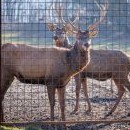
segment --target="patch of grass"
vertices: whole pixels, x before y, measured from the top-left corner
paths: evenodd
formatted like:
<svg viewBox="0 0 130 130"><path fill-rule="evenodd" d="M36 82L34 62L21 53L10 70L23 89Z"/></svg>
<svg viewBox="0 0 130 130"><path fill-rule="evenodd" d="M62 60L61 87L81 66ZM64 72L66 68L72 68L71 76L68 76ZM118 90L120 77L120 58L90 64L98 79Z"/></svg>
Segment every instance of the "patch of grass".
<svg viewBox="0 0 130 130"><path fill-rule="evenodd" d="M129 54L130 54L130 45L128 44L120 44L116 41L112 43L107 42L105 43L95 44L93 45L93 49L100 50L100 49L107 50L120 50Z"/></svg>
<svg viewBox="0 0 130 130"><path fill-rule="evenodd" d="M46 46L50 45L48 46L54 46L53 39L49 38L45 38L31 37L21 37L19 33L14 32L10 33L12 32L2 32L2 44L7 43L21 43L19 44L23 43L21 44L25 43L23 44L39 45L46 45L44 46L48 45Z"/></svg>
<svg viewBox="0 0 130 130"><path fill-rule="evenodd" d="M50 46L55 46L55 45L52 38L45 38L45 37L43 38L39 37L41 38L35 37L30 37L24 36L26 37L21 37L20 32L12 31L13 32L6 31L2 31L2 44L10 42L8 43L15 43L35 45ZM100 50L98 49L103 49L103 50L107 49L110 50L108 49L113 50L121 50L129 54L130 54L130 45L128 41L129 40L123 39L116 39L111 42L107 40L100 39L99 44L96 44L96 42L93 46L93 49Z"/></svg>
<svg viewBox="0 0 130 130"><path fill-rule="evenodd" d="M0 126L0 130L24 130L22 128L12 127Z"/></svg>
<svg viewBox="0 0 130 130"><path fill-rule="evenodd" d="M13 39L14 37L14 39L18 37L19 34L15 32L16 33L11 32L13 33L7 32L2 32L1 36L2 38L2 44L9 42L11 42Z"/></svg>
<svg viewBox="0 0 130 130"><path fill-rule="evenodd" d="M44 130L39 127L30 125L22 128L14 127L12 127L0 126L0 130Z"/></svg>
<svg viewBox="0 0 130 130"><path fill-rule="evenodd" d="M3 31L1 36L3 37L1 38L5 38L16 37L20 34L15 32L14 33L12 32L13 33L8 32L4 33Z"/></svg>

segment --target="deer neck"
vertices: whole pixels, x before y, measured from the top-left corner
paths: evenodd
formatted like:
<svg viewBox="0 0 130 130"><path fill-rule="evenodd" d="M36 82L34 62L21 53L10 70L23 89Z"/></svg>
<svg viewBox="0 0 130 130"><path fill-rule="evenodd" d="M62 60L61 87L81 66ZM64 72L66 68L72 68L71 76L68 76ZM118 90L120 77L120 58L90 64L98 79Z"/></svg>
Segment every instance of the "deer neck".
<svg viewBox="0 0 130 130"><path fill-rule="evenodd" d="M63 47L67 48L71 48L73 46L69 43L71 42L69 40L67 36L64 41Z"/></svg>
<svg viewBox="0 0 130 130"><path fill-rule="evenodd" d="M67 60L68 64L71 69L72 72L76 74L80 72L85 69L88 64L90 60L90 56L89 51L85 51L83 52L82 50L82 52L79 50L75 48L75 46L71 49L70 50L67 54Z"/></svg>

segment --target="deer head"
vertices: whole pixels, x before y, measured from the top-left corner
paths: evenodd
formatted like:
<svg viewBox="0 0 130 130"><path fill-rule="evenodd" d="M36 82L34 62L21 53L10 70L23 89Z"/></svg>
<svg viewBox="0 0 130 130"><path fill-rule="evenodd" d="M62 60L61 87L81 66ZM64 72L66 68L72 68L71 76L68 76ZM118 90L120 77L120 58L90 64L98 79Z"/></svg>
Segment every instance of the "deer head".
<svg viewBox="0 0 130 130"><path fill-rule="evenodd" d="M52 31L54 35L54 39L56 43L56 46L60 47L64 46L65 48L65 46L69 47L72 46L68 43L69 41L67 35L72 35L72 31L70 31L70 26L71 26L69 22L68 21L66 22L63 17L62 14L63 14L62 11L62 6L64 6L59 4L61 3L57 2L52 3L54 2L52 2L49 7L48 11L49 15L49 20L50 22L48 23L48 27L50 31ZM53 7L53 11L55 11L58 17L57 18L59 21L59 23L53 23L51 19L51 8ZM76 22L79 17L77 14L76 18L71 22ZM54 7L52 6L54 5ZM42 20L41 18L40 20Z"/></svg>
<svg viewBox="0 0 130 130"><path fill-rule="evenodd" d="M87 41L87 44L91 44L91 38L95 37L96 35L97 37L98 31L98 27L104 20L107 13L108 7L108 0L106 0L104 5L99 5L95 0L95 2L97 6L100 10L100 19L96 22L91 25L89 25L87 29L84 31L79 28L75 25L76 23L79 19L80 7L78 7L77 11L76 15L77 13L77 16L74 21L71 21L68 17L68 22L65 22L64 18L63 20L63 13L60 6L58 8L56 3L56 5L57 13L60 20L65 27L63 30L65 31L63 32L68 32L70 34L76 34L76 37L77 43L85 43L85 45ZM59 35L61 36L62 33L59 30ZM60 47L63 47L63 44L61 44ZM59 37L56 37L57 40ZM62 41L61 43L63 43Z"/></svg>

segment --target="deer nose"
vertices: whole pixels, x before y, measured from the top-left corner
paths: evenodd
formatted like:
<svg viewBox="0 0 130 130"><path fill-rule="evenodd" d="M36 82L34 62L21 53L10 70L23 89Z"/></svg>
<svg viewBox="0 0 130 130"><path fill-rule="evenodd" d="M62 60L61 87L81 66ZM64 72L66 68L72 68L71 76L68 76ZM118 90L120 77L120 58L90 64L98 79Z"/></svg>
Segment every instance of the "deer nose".
<svg viewBox="0 0 130 130"><path fill-rule="evenodd" d="M57 40L59 38L56 36L54 36L54 40Z"/></svg>

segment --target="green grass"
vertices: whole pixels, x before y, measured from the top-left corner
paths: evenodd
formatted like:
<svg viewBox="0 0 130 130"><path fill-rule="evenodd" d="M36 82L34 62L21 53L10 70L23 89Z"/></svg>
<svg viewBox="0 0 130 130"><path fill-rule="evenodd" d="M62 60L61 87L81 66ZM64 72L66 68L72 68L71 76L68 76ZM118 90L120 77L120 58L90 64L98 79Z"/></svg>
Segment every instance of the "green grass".
<svg viewBox="0 0 130 130"><path fill-rule="evenodd" d="M23 130L25 129L14 127L12 127L0 126L0 130Z"/></svg>
<svg viewBox="0 0 130 130"><path fill-rule="evenodd" d="M13 33L8 32L4 33L2 32L1 38L2 36L2 43L3 43L12 42L10 41L14 38L13 37L15 38L16 37L18 37L18 33L15 33L11 32Z"/></svg>
<svg viewBox="0 0 130 130"><path fill-rule="evenodd" d="M2 37L2 44L7 43L19 43L17 44L23 43L21 44L25 43L24 44L39 45L53 45L54 46L53 42L44 41L46 40L44 39L40 39L40 40L37 38L26 38L12 37Z"/></svg>
<svg viewBox="0 0 130 130"><path fill-rule="evenodd" d="M11 32L11 33L6 31L4 32L2 32L2 43L8 43L6 42L15 43L21 43L35 45L41 45L54 46L54 43L52 39L50 43L50 38L49 40L46 38L47 39L43 38L37 38L31 37L33 38L23 37L24 38L20 37L20 36L19 32ZM117 39L116 41L110 42L104 41L106 42L100 42L100 44L94 45L93 44L93 49L98 49L96 50L103 49L119 50L121 50L129 54L130 54L130 45L128 41L128 39L125 43L123 40L125 39ZM121 44L124 43L126 44Z"/></svg>
<svg viewBox="0 0 130 130"><path fill-rule="evenodd" d="M44 130L39 127L34 126L30 125L28 126L19 128L17 127L12 127L0 126L0 130Z"/></svg>
<svg viewBox="0 0 130 130"><path fill-rule="evenodd" d="M93 45L93 47L91 48L98 50L103 49L104 50L108 49L109 50L120 50L129 54L130 54L130 45L123 44L119 44L119 42L117 41L113 42L112 44L110 43L101 43L97 45Z"/></svg>
<svg viewBox="0 0 130 130"><path fill-rule="evenodd" d="M21 43L35 45L53 45L54 46L53 42L53 38L52 41L50 38L49 40L46 38L30 37L32 36L28 37L27 36L21 37L19 32L11 32L11 33L6 31L1 33L3 34L1 35L2 37L2 44L7 43Z"/></svg>

